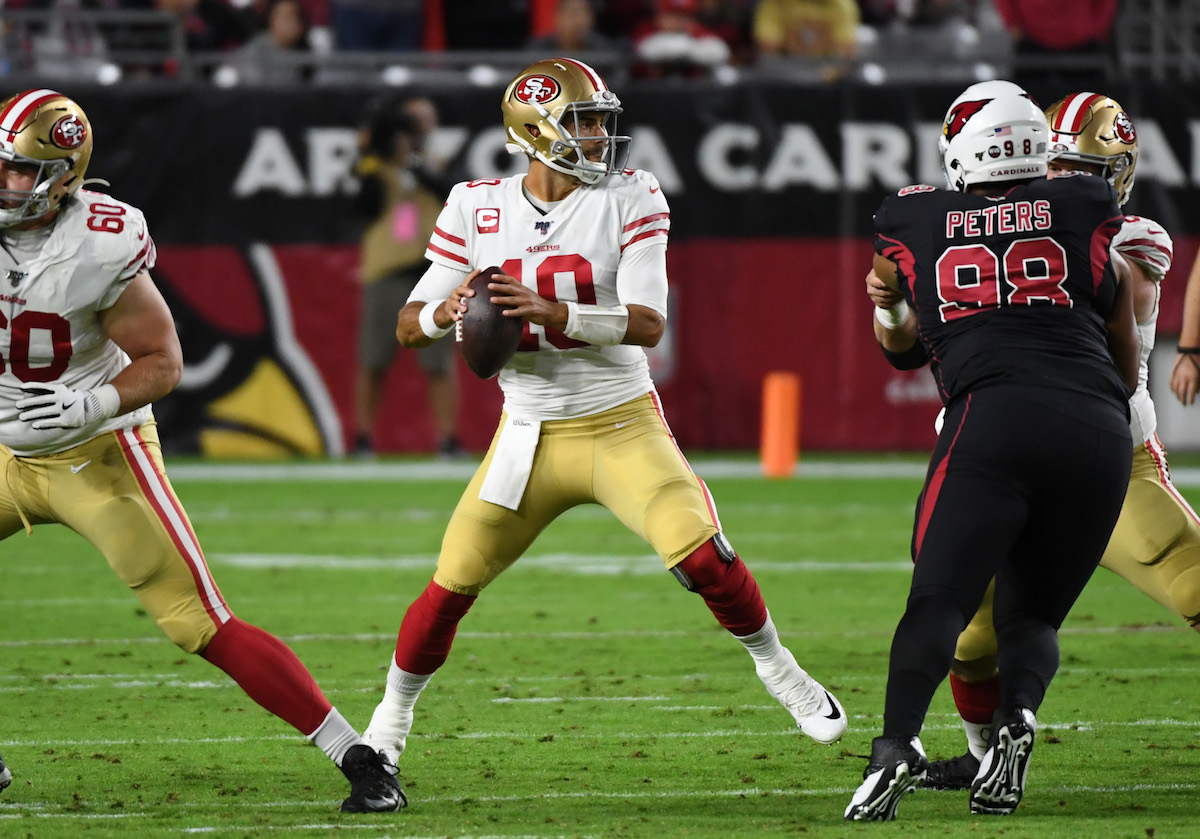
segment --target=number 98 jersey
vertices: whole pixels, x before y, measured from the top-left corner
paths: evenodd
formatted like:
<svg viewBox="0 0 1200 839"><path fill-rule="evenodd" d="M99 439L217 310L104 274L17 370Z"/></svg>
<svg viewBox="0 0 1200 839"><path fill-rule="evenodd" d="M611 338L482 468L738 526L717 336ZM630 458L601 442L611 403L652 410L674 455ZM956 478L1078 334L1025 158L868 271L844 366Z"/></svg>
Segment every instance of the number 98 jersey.
<svg viewBox="0 0 1200 839"><path fill-rule="evenodd" d="M523 175L461 183L453 187L425 254L430 261L462 272L495 265L548 300L612 307L633 304L647 306L666 316L665 284L654 286L638 282L635 272L621 272L622 264L647 247L665 247L669 229L669 208L654 176L638 169L614 173L595 184L581 186L543 213L523 194ZM633 345L597 346L569 338L561 332L526 322L517 354L498 375L509 415L542 420L567 419L601 412L649 392L653 387L644 350Z"/></svg>
<svg viewBox="0 0 1200 839"><path fill-rule="evenodd" d="M1113 308L1118 286L1108 247L1123 221L1112 187L1101 178L1082 175L1020 183L1002 195L986 196L913 185L884 200L875 216L875 250L896 264L902 292L916 313L919 336L927 349L943 400L948 405L972 390L998 383L1034 385L1104 396L1124 407L1129 394L1109 355L1105 322Z"/></svg>
<svg viewBox="0 0 1200 839"><path fill-rule="evenodd" d="M6 231L4 249L0 249L0 395L0 441L17 455L40 455L63 451L107 431L143 424L152 414L149 406L83 428L35 430L20 420L14 403L24 395L20 388L25 382L57 382L74 389L92 389L108 382L130 362L128 356L107 337L98 314L113 305L135 275L153 266L157 254L141 211L110 196L82 189L63 205L52 226L32 231Z"/></svg>

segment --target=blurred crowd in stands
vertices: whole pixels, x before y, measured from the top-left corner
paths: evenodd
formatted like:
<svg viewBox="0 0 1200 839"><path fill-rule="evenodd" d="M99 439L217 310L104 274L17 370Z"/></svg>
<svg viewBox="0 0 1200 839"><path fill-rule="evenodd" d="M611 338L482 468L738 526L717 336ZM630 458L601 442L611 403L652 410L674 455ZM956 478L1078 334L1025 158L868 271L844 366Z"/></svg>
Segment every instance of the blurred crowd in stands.
<svg viewBox="0 0 1200 839"><path fill-rule="evenodd" d="M1051 53L1082 56L1081 65L1108 50L1120 0L0 0L4 32L3 72L26 70L54 74L56 60L63 74L85 72L123 55L119 74L171 76L177 69L179 55L220 55L223 61L207 68L204 74L229 83L287 84L311 78L317 57L338 54L524 50L541 54L619 55L633 78L706 77L787 58L817 66L820 78L837 79L853 61L924 59L943 54L962 60ZM176 57L158 61L153 56L173 53Z"/></svg>

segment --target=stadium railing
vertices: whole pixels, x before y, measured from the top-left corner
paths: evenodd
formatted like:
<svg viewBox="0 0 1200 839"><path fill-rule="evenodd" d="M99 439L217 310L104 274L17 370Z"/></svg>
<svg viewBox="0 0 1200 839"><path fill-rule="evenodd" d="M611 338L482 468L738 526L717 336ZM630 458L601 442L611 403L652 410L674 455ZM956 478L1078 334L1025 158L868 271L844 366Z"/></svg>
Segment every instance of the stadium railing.
<svg viewBox="0 0 1200 839"><path fill-rule="evenodd" d="M67 80L76 82L166 84L193 83L238 84L237 73L230 73L233 52L190 52L178 17L161 11L55 9L46 10L0 10L0 75L9 77L12 86ZM1049 72L1095 68L1097 58L1067 55L1015 56L1006 34L957 21L934 28L893 26L865 30L858 58L838 61L764 57L752 65L722 68L716 80L818 84L834 79L867 84L963 81L1009 76L1016 70ZM525 51L355 52L319 49L280 56L276 62L293 67L306 83L322 85L377 83L394 86L414 85L433 89L468 84L491 85L509 77L531 60L542 57ZM1115 31L1112 54L1103 69L1110 80L1137 73L1156 81L1200 79L1200 7L1182 0L1144 0L1124 7ZM631 55L623 50L578 55L615 81L624 81L631 67Z"/></svg>

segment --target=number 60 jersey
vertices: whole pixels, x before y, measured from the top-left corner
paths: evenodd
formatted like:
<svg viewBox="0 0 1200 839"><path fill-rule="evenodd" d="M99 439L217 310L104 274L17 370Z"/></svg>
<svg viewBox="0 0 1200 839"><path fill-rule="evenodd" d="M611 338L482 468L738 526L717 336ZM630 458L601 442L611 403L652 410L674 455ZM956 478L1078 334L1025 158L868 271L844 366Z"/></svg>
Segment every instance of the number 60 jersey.
<svg viewBox="0 0 1200 839"><path fill-rule="evenodd" d="M152 414L149 406L82 428L33 430L29 423L19 420L15 402L24 396L19 387L25 382L58 382L75 389L92 389L108 382L130 362L128 356L108 338L99 321L99 312L112 306L136 274L153 266L157 253L140 210L103 194L81 189L60 211L52 226L30 231L5 231L0 252L0 397L0 442L18 455L42 455L66 450L104 432L143 424Z"/></svg>
<svg viewBox="0 0 1200 839"><path fill-rule="evenodd" d="M1118 288L1108 246L1123 222L1112 187L1101 178L1082 174L1017 185L998 197L955 192L924 186L908 187L885 199L875 215L875 251L897 264L902 291L916 313L920 340L925 344L944 403L948 405L975 389L998 382L1013 381L1102 396L1125 407L1129 394L1108 353L1105 322L1111 313Z"/></svg>
<svg viewBox="0 0 1200 839"><path fill-rule="evenodd" d="M646 306L666 316L666 276L651 279L637 267L648 248L665 248L669 227L669 208L653 175L638 169L615 173L593 185L583 185L545 212L534 207L523 191L523 174L504 179L466 182L454 186L437 223L425 256L433 263L463 272L495 265L548 300L612 307L633 304ZM526 323L518 351L499 376L507 413L514 417L543 420L566 419L598 413L653 390L645 353L639 345L596 346L566 337L562 332ZM451 288L433 289L423 280L411 299L430 300L446 297Z"/></svg>

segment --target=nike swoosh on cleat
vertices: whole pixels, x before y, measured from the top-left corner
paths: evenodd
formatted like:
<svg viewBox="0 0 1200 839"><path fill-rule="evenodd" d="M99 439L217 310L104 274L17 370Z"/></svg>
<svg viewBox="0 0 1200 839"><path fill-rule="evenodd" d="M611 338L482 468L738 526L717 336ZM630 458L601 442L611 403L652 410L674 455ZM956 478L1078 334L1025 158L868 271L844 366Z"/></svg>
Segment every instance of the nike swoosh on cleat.
<svg viewBox="0 0 1200 839"><path fill-rule="evenodd" d="M72 464L70 467L72 473L77 474L89 465L93 461L90 459L77 466Z"/></svg>
<svg viewBox="0 0 1200 839"><path fill-rule="evenodd" d="M831 713L824 715L826 719L835 720L841 718L841 713L836 703L831 695L826 691L825 691L827 699L831 707Z"/></svg>

